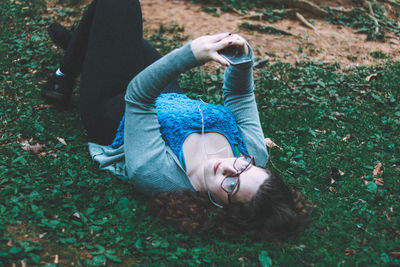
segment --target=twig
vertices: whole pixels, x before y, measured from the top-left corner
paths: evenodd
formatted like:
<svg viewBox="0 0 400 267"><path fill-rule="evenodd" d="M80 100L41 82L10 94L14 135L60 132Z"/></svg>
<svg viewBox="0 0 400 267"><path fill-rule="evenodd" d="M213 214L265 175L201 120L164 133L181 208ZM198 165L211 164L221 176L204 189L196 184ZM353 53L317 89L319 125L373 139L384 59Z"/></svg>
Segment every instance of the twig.
<svg viewBox="0 0 400 267"><path fill-rule="evenodd" d="M296 17L306 26L317 32L317 29L303 17L300 13L296 12Z"/></svg>
<svg viewBox="0 0 400 267"><path fill-rule="evenodd" d="M270 59L269 56L266 56L265 58L256 62L255 63L253 67L256 68L262 68L269 60Z"/></svg>
<svg viewBox="0 0 400 267"><path fill-rule="evenodd" d="M252 30L264 33L279 34L293 36L291 33L281 29L267 25L259 24L253 24L246 22L244 22L239 25L239 28L245 29Z"/></svg>
<svg viewBox="0 0 400 267"><path fill-rule="evenodd" d="M229 5L227 5L226 7L229 11L233 11L232 12L237 14L241 16L243 15L242 12L241 12L238 10Z"/></svg>

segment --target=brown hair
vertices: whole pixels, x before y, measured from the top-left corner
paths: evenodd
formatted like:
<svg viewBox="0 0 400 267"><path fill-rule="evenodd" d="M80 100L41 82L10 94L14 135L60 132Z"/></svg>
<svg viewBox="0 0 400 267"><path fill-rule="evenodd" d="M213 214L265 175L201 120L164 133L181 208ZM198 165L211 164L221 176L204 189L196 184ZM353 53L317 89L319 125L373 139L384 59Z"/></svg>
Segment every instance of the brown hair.
<svg viewBox="0 0 400 267"><path fill-rule="evenodd" d="M184 231L189 233L196 232L218 228L223 234L232 236L245 235L254 239L282 239L287 237L301 229L307 222L306 217L309 212L309 208L304 199L300 194L290 190L279 177L273 174L268 169L264 169L270 177L264 181L251 201L247 203L234 202L230 205L220 209L211 204L206 193L186 191L157 193L154 197L150 208L152 213L158 217L172 223Z"/></svg>

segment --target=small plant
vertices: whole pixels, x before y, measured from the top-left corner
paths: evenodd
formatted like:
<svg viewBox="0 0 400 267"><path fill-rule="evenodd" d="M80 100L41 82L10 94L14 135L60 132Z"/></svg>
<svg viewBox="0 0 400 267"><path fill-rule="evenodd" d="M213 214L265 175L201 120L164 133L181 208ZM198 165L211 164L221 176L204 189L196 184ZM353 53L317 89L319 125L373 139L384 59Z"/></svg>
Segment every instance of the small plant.
<svg viewBox="0 0 400 267"><path fill-rule="evenodd" d="M384 59L388 58L386 54L380 51L374 51L370 53L371 56L376 59Z"/></svg>
<svg viewBox="0 0 400 267"><path fill-rule="evenodd" d="M220 13L219 13L217 8L214 7L202 6L200 9L204 12L208 13L216 17L219 17L220 15Z"/></svg>

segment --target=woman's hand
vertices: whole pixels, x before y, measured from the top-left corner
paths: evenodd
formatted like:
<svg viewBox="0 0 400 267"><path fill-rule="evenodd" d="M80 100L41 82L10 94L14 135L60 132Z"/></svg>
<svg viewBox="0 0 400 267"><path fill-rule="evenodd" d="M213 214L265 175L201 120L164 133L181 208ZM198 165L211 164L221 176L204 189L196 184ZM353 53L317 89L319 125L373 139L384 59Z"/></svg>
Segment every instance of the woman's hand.
<svg viewBox="0 0 400 267"><path fill-rule="evenodd" d="M240 35L228 33L219 33L221 34L208 35L197 38L191 42L191 47L192 51L195 56L201 63L205 63L209 61L215 61L225 66L230 66L229 62L221 56L218 52L219 51L230 46L234 46L238 49L242 50L243 53L247 55L249 52L246 40L242 37Z"/></svg>

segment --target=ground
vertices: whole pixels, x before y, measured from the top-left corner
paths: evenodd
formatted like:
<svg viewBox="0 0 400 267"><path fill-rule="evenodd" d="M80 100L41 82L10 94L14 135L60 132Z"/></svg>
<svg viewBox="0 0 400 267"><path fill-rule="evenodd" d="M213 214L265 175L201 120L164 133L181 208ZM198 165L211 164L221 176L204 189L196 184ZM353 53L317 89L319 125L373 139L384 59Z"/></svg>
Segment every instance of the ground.
<svg viewBox="0 0 400 267"><path fill-rule="evenodd" d="M285 19L270 23L262 22L262 24L269 25L290 32L294 36L275 35L239 29L239 25L244 22L253 22L240 15L233 12L223 12L219 10L221 16L217 17L201 10L202 5L183 0L142 0L141 4L143 13L145 35L149 35L158 30L161 25L167 26L173 23L185 28L183 34L187 35L190 40L202 35L227 31L239 33L245 37L254 48L256 56L263 58L267 55L271 57L271 62L277 61L295 63L302 60L306 57L311 60L320 61L327 63L340 63L342 67L357 65L373 65L383 60L372 57L370 53L377 51L385 54L396 61L400 59L400 37L393 34L387 34L386 42L372 41L367 41L366 34L358 34L355 29L338 25L328 24L324 19L309 17L313 20L316 31L306 27L298 20ZM348 0L333 1L315 0L314 2L321 6L335 6L350 7L355 4ZM57 4L53 1L48 1L49 9Z"/></svg>
<svg viewBox="0 0 400 267"><path fill-rule="evenodd" d="M218 31L240 32L254 46L257 57L270 56L272 63L255 71L255 93L263 133L280 147L269 147L269 168L280 176L290 188L302 194L313 207L309 225L300 233L284 241L265 240L255 241L244 237L228 238L216 228L190 235L151 214L149 201L134 191L135 187L122 182L107 172L100 171L87 152L87 142L76 102L65 108L57 108L40 98L41 87L58 64L62 51L51 44L46 29L53 20L72 26L90 0L12 0L0 2L0 58L0 239L0 266L34 266L50 264L64 266L161 266L296 266L300 264L307 266L400 266L400 195L400 89L399 37L387 30L384 42L367 41L367 35L356 33L356 29L326 23L324 18L313 17L305 11L300 14L313 22L318 31L305 27L296 19L285 18L269 25L291 32L291 37L239 30L238 25L245 21L246 15L214 9L221 15L217 17L203 11L205 6L193 2L253 3L259 0L141 1L144 17L144 35L163 53L197 36ZM211 103L221 103L223 71L207 72L196 68L180 76L179 83L189 96ZM365 0L338 0L334 1L312 0L320 6L352 7ZM389 18L396 18L396 13L385 3ZM184 28L181 33L172 23ZM392 30L400 35L400 26ZM380 4L396 0L379 0ZM269 24L261 21L250 21L256 23Z"/></svg>
<svg viewBox="0 0 400 267"><path fill-rule="evenodd" d="M293 36L276 35L239 30L238 26L245 21L252 22L235 13L222 12L218 18L201 10L201 5L187 1L173 0L145 0L141 2L144 20L144 29L155 31L162 25L177 24L184 27L184 34L188 35L190 39L206 34L226 31L237 32L244 36L256 50L256 56L263 57L267 54L274 60L293 63L302 60L305 56L313 60L329 63L339 62L344 65L375 64L380 60L373 57L368 53L375 51L383 52L395 60L400 59L400 44L398 36L391 36L386 42L366 41L366 34L357 34L356 30L342 26L329 24L322 20L313 19L317 31L304 27L299 21L286 19L270 24L277 28L289 31ZM315 1L322 6L329 4L334 5L329 1ZM333 1L342 5L350 1Z"/></svg>

